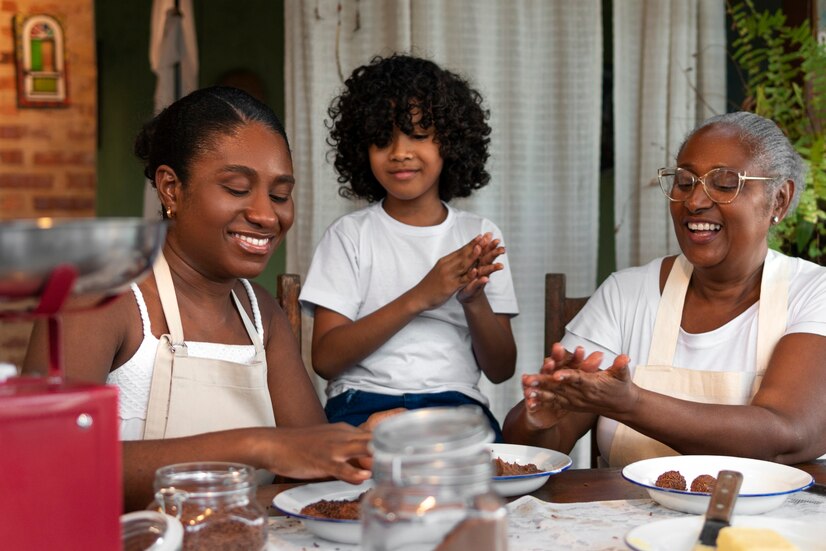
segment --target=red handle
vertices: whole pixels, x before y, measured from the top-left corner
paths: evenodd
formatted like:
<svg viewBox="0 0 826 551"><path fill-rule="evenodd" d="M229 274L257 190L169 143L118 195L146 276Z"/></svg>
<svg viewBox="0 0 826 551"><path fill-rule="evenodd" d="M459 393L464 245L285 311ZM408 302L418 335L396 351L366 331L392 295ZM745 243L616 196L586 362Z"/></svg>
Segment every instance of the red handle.
<svg viewBox="0 0 826 551"><path fill-rule="evenodd" d="M49 357L49 368L48 377L51 381L58 382L62 379L63 374L62 355L62 344L60 324L60 320L57 314L63 306L70 295L75 282L78 276L78 270L72 265L59 265L53 270L44 286L38 306L34 309L33 314L38 315L48 315Z"/></svg>
<svg viewBox="0 0 826 551"><path fill-rule="evenodd" d="M33 311L33 315L51 315L57 313L63 306L70 295L75 282L78 276L78 271L73 265L63 264L54 268L44 286L38 306Z"/></svg>

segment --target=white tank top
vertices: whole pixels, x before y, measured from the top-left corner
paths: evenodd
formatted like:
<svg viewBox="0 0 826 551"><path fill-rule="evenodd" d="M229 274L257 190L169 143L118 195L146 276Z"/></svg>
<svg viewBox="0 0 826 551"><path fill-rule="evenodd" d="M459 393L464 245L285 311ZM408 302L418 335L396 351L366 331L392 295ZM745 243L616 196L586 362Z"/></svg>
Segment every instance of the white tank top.
<svg viewBox="0 0 826 551"><path fill-rule="evenodd" d="M140 312L143 330L143 340L133 356L108 374L106 383L117 385L119 389L119 404L120 436L121 440L141 440L143 435L154 363L160 340L152 334L147 308L141 292L135 283L131 286ZM255 357L255 349L253 345L235 345L216 343L186 341L189 356L229 361L249 365ZM260 339L264 339L260 310L251 284L246 279L241 279L250 299L255 327Z"/></svg>

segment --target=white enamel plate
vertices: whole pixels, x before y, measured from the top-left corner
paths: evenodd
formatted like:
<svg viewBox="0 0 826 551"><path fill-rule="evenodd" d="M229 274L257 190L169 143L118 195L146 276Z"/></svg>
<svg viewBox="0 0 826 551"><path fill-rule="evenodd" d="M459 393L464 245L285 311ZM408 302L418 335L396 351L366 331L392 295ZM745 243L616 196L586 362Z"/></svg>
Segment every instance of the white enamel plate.
<svg viewBox="0 0 826 551"><path fill-rule="evenodd" d="M541 472L532 474L504 476L494 476L493 481L494 490L500 495L507 497L522 495L536 490L544 484L551 475L559 473L571 467L572 461L569 456L553 450L537 447L509 444L501 444L495 443L488 445L493 458L500 458L505 461L522 465L533 464L537 466Z"/></svg>
<svg viewBox="0 0 826 551"><path fill-rule="evenodd" d="M720 470L733 470L743 473L743 481L734 511L735 515L764 513L780 506L791 494L804 490L814 483L812 476L802 470L786 465L753 459L725 456L686 455L654 458L635 462L625 467L622 472L624 478L647 489L651 498L666 507L688 513L701 515L706 512L710 495L704 493L666 489L655 486L656 479L666 471L675 470L681 473L690 488L691 481L700 474L708 474L716 477Z"/></svg>
<svg viewBox="0 0 826 551"><path fill-rule="evenodd" d="M693 516L659 520L632 529L625 536L625 544L635 551L691 551L698 538L705 518ZM732 518L732 526L771 529L802 550L813 551L826 551L826 525L820 523L806 522L798 520L766 517L745 516Z"/></svg>
<svg viewBox="0 0 826 551"><path fill-rule="evenodd" d="M361 538L361 523L357 520L340 520L309 516L300 513L303 507L323 499L330 500L343 500L356 498L364 492L372 488L373 482L369 480L361 484L354 485L341 481L334 481L309 484L289 489L276 495L273 501L273 506L288 516L300 519L309 531L317 536L331 541L343 543L359 543Z"/></svg>

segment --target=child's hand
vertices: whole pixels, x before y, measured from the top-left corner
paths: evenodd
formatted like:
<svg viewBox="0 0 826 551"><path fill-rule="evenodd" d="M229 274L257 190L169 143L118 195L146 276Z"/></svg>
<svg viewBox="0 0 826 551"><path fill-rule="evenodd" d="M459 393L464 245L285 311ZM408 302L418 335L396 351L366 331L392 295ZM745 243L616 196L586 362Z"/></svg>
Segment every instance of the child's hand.
<svg viewBox="0 0 826 551"><path fill-rule="evenodd" d="M479 263L485 250L483 246L488 249L490 244L485 241L486 237L479 235L459 249L439 259L435 265L413 290L421 301L423 310L429 310L434 309L442 305L458 291L477 278L480 271ZM490 257L492 253L488 250L486 254Z"/></svg>
<svg viewBox="0 0 826 551"><path fill-rule="evenodd" d="M493 239L492 233L485 233L481 240L480 244L482 251L476 266L470 270L471 280L458 292L457 299L462 303L470 303L481 295L489 279L490 274L503 269L504 265L500 263L495 263L494 260L506 251L504 247L500 246L500 239Z"/></svg>

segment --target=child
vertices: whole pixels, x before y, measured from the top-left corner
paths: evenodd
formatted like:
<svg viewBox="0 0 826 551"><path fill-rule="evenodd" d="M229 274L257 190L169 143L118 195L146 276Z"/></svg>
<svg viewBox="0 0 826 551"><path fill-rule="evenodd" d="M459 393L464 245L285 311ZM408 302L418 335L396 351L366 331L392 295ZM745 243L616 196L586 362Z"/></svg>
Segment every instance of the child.
<svg viewBox="0 0 826 551"><path fill-rule="evenodd" d="M434 406L476 404L483 408L500 442L501 430L478 386L481 371L495 384L509 379L515 371L516 348L509 321L518 311L512 280L506 259L500 231L490 220L450 207L447 203L487 184L490 178L484 166L487 159L490 129L480 95L465 80L427 60L397 54L388 58L375 57L369 64L356 69L328 111L332 119L330 139L343 197L365 199L372 205L340 218L329 227L316 249L300 298L302 305L314 318L312 357L314 370L327 381L327 419L358 425L374 412L399 407L411 409Z"/></svg>

